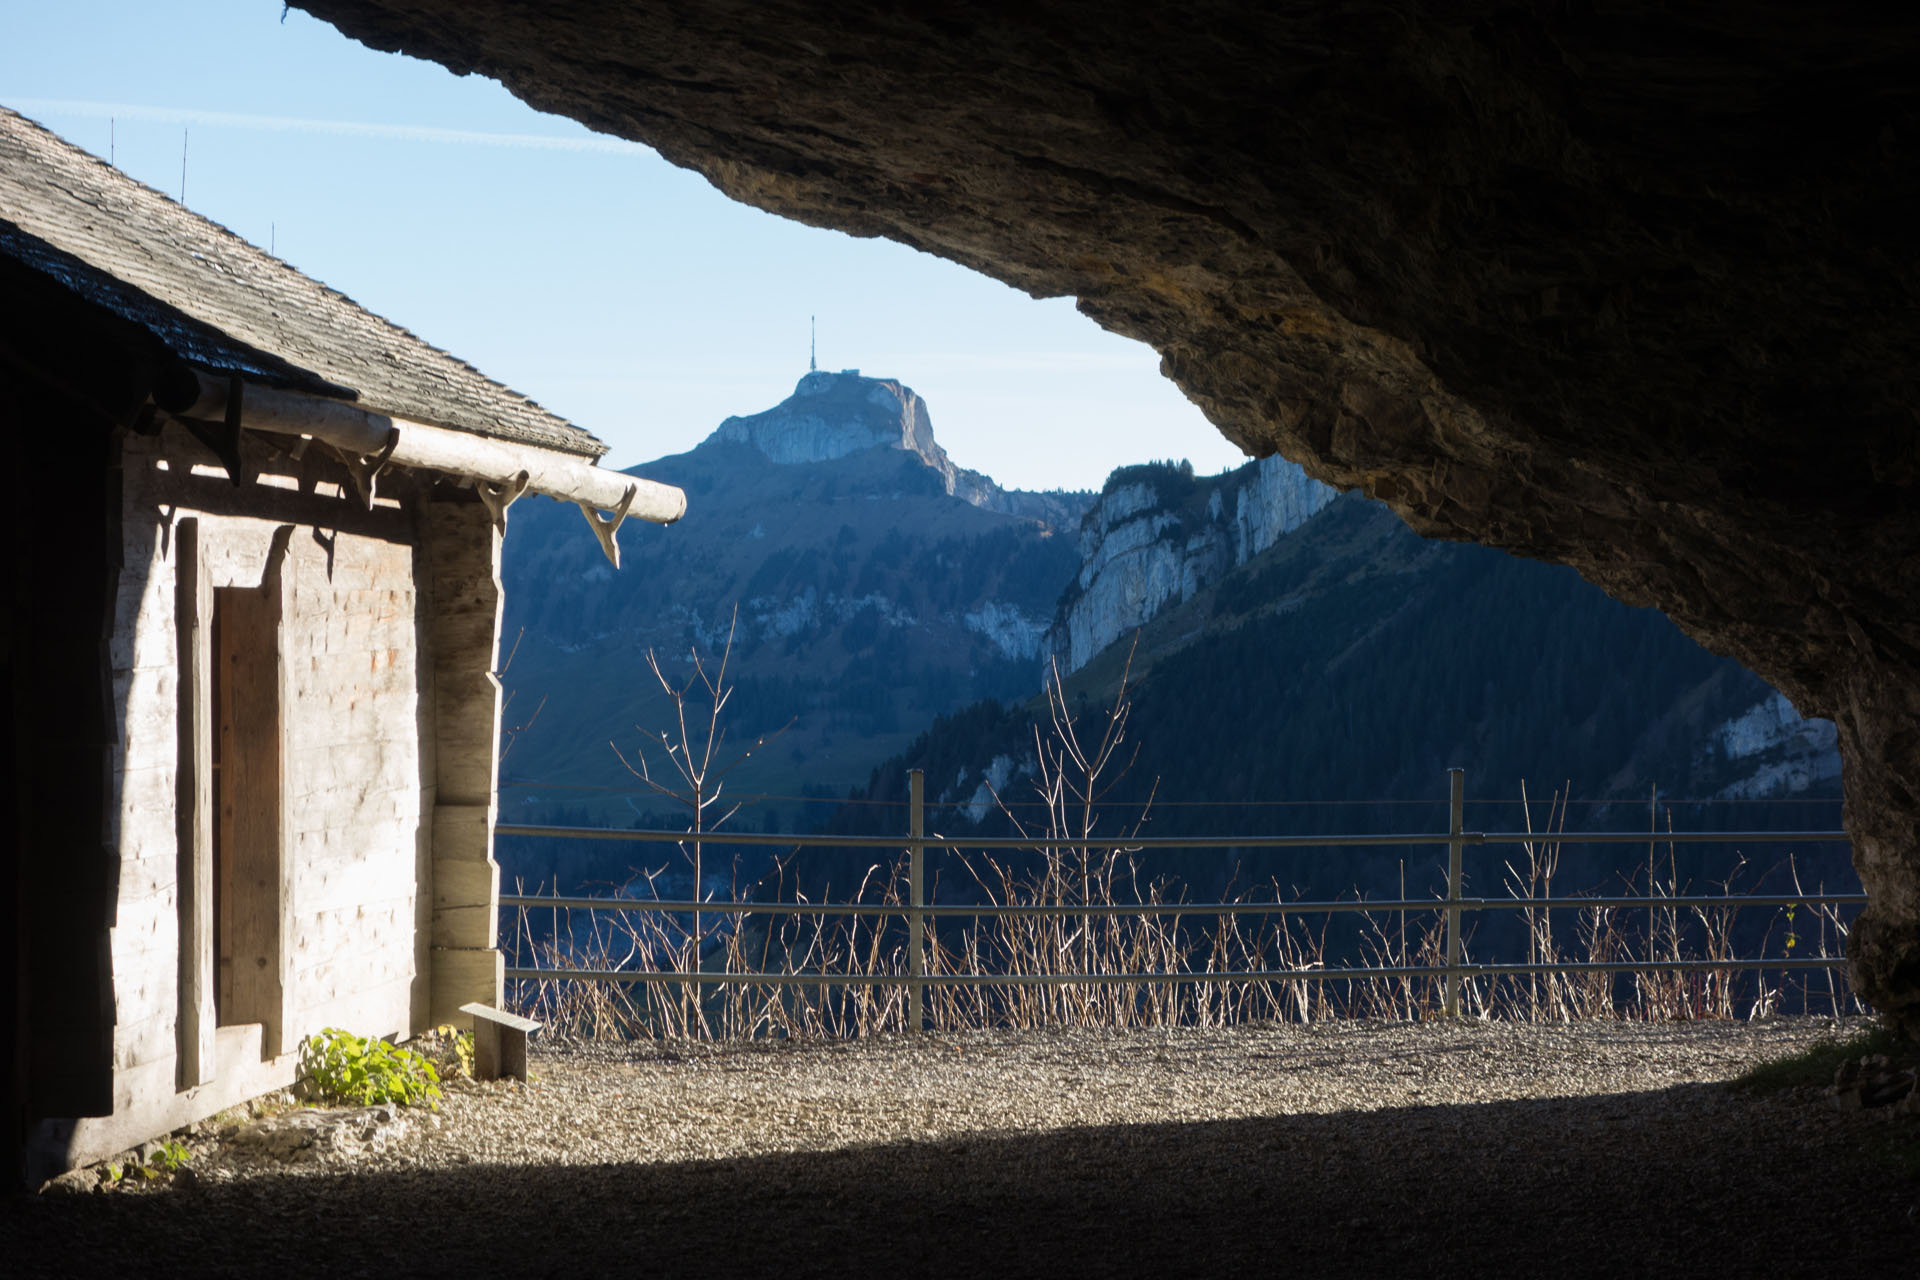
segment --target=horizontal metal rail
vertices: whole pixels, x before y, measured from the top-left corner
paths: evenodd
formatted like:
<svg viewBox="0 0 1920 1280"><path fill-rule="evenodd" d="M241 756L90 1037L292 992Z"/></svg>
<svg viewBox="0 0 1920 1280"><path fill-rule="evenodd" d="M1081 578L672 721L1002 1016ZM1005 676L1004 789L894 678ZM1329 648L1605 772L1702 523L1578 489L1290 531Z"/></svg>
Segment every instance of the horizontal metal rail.
<svg viewBox="0 0 1920 1280"><path fill-rule="evenodd" d="M1441 979L1455 973L1465 978L1541 973L1616 973L1700 970L1725 971L1838 968L1847 962L1841 957L1785 957L1750 959L1598 962L1550 964L1462 964L1452 969L1445 965L1331 969L1119 973L993 974L934 973L925 975L767 972L744 973L619 970L514 968L504 971L507 981L590 981L727 986L779 985L784 986L1063 986L1192 983L1204 984L1363 980L1405 978Z"/></svg>
<svg viewBox="0 0 1920 1280"><path fill-rule="evenodd" d="M1729 908L1812 905L1865 905L1865 894L1737 895L1691 895L1668 897L1630 897L1486 898L1212 903L978 904L824 904L782 902L661 900L590 897L556 897L502 894L499 906L530 909L669 912L721 915L843 915L904 918L916 914L931 917L1265 915L1439 911L1456 906L1466 910L1565 909L1670 907Z"/></svg>
<svg viewBox="0 0 1920 1280"><path fill-rule="evenodd" d="M1444 981L1443 1010L1452 1017L1460 1010L1461 984L1467 980L1533 974L1606 974L1839 969L1844 957L1803 956L1540 963L1471 963L1461 955L1464 913L1484 911L1647 910L1725 911L1732 914L1746 908L1851 907L1867 903L1864 893L1830 893L1469 898L1463 895L1462 848L1492 845L1757 845L1845 843L1845 831L1465 831L1464 773L1450 770L1449 831L1400 834L1046 837L949 837L925 833L920 778L913 771L907 836L661 831L501 823L496 835L641 843L852 848L904 852L910 869L908 901L893 903L831 903L667 900L523 894L500 895L500 908L521 911L661 912L718 916L841 916L905 919L910 927L905 973L710 972L515 967L504 971L507 981L647 983L711 986L909 987L909 1030L919 1030L922 991L930 987L984 987L1173 984L1252 984L1416 979ZM1448 964L1278 970L1121 973L926 973L921 930L928 918L1174 916L1275 916L1404 913L1440 913L1446 925ZM1445 898L1383 900L999 904L926 904L920 887L925 849L1031 851L1054 850L1195 851L1294 848L1399 848L1443 845L1448 853L1448 886Z"/></svg>
<svg viewBox="0 0 1920 1280"><path fill-rule="evenodd" d="M1039 837L923 837L917 842L927 848L1028 851L1119 848L1127 851L1218 850L1253 848L1388 847L1460 844L1467 845L1542 843L1547 844L1827 843L1848 841L1845 831L1790 831L1632 833L1612 832L1570 832L1560 833L1488 832L1389 834L1272 835L1157 837L1100 836L1089 838ZM890 835L789 834L744 832L693 835L687 832L502 824L495 826L496 835L682 844L904 849L910 840Z"/></svg>

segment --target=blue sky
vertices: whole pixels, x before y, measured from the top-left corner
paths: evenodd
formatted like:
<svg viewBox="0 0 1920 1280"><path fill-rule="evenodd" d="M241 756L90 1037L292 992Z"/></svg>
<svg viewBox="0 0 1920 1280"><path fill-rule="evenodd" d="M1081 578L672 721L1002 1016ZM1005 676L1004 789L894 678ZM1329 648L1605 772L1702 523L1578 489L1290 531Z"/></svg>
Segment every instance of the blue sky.
<svg viewBox="0 0 1920 1280"><path fill-rule="evenodd" d="M1100 330L1063 299L1037 300L939 259L894 244L808 228L737 204L647 150L532 111L493 82L367 49L278 0L197 0L175 4L0 0L0 101L178 199L184 131L186 204L604 438L618 467L692 447L725 416L763 410L787 395L807 364L808 315L818 314L821 366L901 379L927 399L938 437L957 461L1017 487L1097 487L1112 467L1156 457L1189 457L1203 473L1239 464L1241 457L1160 373L1152 350Z"/></svg>

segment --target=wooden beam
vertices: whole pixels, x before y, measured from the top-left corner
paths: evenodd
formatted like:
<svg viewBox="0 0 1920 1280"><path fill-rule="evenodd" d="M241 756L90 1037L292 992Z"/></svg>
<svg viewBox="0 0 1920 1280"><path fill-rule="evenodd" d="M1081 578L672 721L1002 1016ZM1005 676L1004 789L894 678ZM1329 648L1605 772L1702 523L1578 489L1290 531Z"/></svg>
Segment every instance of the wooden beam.
<svg viewBox="0 0 1920 1280"><path fill-rule="evenodd" d="M180 519L173 531L176 607L178 750L176 769L178 984L176 1024L177 1088L205 1085L212 1079L216 1025L213 940L214 842L214 801L210 593L200 543L198 519Z"/></svg>
<svg viewBox="0 0 1920 1280"><path fill-rule="evenodd" d="M672 523L684 515L687 500L680 489L596 467L590 459L548 448L378 414L341 402L247 383L241 421L249 429L313 437L359 459L386 456L387 464L434 471L613 511L625 505L627 514L658 523ZM214 379L203 379L201 397L180 417L224 421L230 401L227 387Z"/></svg>
<svg viewBox="0 0 1920 1280"><path fill-rule="evenodd" d="M435 805L431 825L429 1003L434 1024L460 1018L459 1007L469 1001L497 1007L502 996L504 962L497 948L498 867L492 857L496 802L500 691L496 675L502 594L499 578L501 535L489 505L468 495L446 494L429 501L424 525L427 581L423 586L433 691Z"/></svg>

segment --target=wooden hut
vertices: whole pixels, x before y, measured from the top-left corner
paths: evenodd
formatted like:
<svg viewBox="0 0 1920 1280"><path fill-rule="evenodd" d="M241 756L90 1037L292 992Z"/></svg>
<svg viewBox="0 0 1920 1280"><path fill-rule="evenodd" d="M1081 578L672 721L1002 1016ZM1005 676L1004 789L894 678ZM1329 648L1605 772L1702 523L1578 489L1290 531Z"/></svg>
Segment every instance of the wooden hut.
<svg viewBox="0 0 1920 1280"><path fill-rule="evenodd" d="M620 519L675 520L685 507L679 491L595 467L605 448L595 438L21 117L0 110L0 415L12 459L4 574L12 611L3 649L11 729L5 745L8 921L17 977L6 993L8 1165L29 1181L102 1157L292 1081L301 1038L328 1025L403 1038L501 999L494 860L501 540L510 503L529 493L575 502L617 566Z"/></svg>

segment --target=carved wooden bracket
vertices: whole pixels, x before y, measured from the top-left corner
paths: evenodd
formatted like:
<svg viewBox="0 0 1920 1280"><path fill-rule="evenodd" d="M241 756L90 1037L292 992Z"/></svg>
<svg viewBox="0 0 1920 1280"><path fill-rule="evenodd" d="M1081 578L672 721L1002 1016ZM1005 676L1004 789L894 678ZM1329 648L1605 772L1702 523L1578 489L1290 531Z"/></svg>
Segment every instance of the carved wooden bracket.
<svg viewBox="0 0 1920 1280"><path fill-rule="evenodd" d="M616 539L617 531L623 522L638 490L636 485L629 487L624 497L609 517L602 517L590 504L583 502L578 504L593 532L600 542L604 553L615 569L620 567L619 549Z"/></svg>
<svg viewBox="0 0 1920 1280"><path fill-rule="evenodd" d="M523 469L506 481L498 483L476 478L474 485L476 492L491 514L496 529L505 534L507 510L515 500L527 492L531 479L530 473Z"/></svg>

